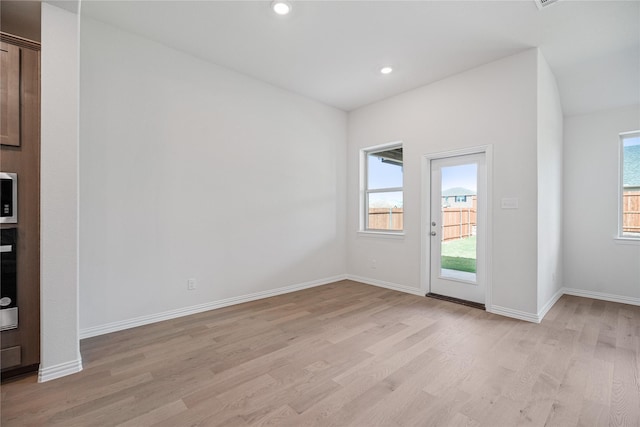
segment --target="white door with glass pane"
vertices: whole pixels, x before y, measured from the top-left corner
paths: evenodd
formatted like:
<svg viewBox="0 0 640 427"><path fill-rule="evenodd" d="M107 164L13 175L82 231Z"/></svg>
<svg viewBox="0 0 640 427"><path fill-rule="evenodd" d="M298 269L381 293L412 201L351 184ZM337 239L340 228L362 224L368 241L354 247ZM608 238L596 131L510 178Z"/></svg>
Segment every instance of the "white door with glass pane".
<svg viewBox="0 0 640 427"><path fill-rule="evenodd" d="M485 304L485 279L486 273L484 249L486 245L486 197L487 179L485 153L478 153L430 160L431 180L430 200L431 210L429 225L430 259L430 293Z"/></svg>

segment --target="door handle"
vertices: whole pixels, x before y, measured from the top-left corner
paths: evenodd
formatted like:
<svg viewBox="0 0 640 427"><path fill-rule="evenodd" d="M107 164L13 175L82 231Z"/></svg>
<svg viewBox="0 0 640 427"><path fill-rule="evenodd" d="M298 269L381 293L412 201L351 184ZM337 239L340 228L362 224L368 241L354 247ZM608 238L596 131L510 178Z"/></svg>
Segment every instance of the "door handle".
<svg viewBox="0 0 640 427"><path fill-rule="evenodd" d="M431 231L430 235L432 236L436 236L436 231Z"/></svg>

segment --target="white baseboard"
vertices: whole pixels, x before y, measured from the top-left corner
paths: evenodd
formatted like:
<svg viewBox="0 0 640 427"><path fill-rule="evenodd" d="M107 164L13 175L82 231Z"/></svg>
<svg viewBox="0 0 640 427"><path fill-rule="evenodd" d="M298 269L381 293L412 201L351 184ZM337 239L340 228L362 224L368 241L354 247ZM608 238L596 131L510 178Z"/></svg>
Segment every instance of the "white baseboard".
<svg viewBox="0 0 640 427"><path fill-rule="evenodd" d="M389 282L364 277L355 275L347 274L347 279L375 286L389 289L411 294L420 296L424 296L425 292L418 288L414 288ZM496 314L517 319L536 323L540 323L542 317L539 315L494 305L491 308L487 307L486 311ZM544 315L562 295L561 289L548 304L548 307L545 306L546 312L545 310Z"/></svg>
<svg viewBox="0 0 640 427"><path fill-rule="evenodd" d="M559 289L538 313L537 316L539 320L537 323L539 323L546 315L549 311L562 296L564 293L564 289L562 288L560 289Z"/></svg>
<svg viewBox="0 0 640 427"><path fill-rule="evenodd" d="M69 375L82 371L83 368L82 363L82 359L78 357L78 359L60 364L48 367L44 367L41 365L39 370L38 377L38 382L40 383L52 380Z"/></svg>
<svg viewBox="0 0 640 427"><path fill-rule="evenodd" d="M530 322L536 323L540 323L546 315L555 304L564 294L590 298L633 305L640 306L640 298L630 297L563 287L556 292L553 296L537 314L522 311L495 305L486 308L487 312ZM389 289L420 296L424 296L424 292L420 289L383 281L350 274L346 274L346 279L355 281L375 286Z"/></svg>
<svg viewBox="0 0 640 427"><path fill-rule="evenodd" d="M420 296L424 296L424 291L420 289L385 281L349 274L326 278L231 298L168 311L164 312L106 324L80 330L80 339L88 338L109 333L198 313L219 308L297 291L336 282L347 279L375 286ZM640 298L629 297L565 287L559 290L541 310L538 314L534 314L495 305L486 308L488 312L531 322L539 323L558 300L564 294L603 300L640 306ZM47 368L40 368L39 381L46 381L82 370L82 363L78 360Z"/></svg>
<svg viewBox="0 0 640 427"><path fill-rule="evenodd" d="M331 277L302 283L274 289L225 299L167 311L163 312L110 323L102 325L86 328L80 330L80 339L88 338L118 331L185 316L228 306L252 301L297 291L309 288L328 284L346 279L347 275L339 275Z"/></svg>
<svg viewBox="0 0 640 427"><path fill-rule="evenodd" d="M411 294L420 296L424 296L425 292L420 289L383 281L375 279L367 278L355 275L347 274L346 279L366 284L398 291Z"/></svg>
<svg viewBox="0 0 640 427"><path fill-rule="evenodd" d="M367 278L355 275L348 274L347 279L375 286L389 289L420 296L424 296L425 292L421 289L409 287L389 282L382 281L375 279ZM531 322L540 323L540 319L537 315L494 305L490 308L487 308L486 311L496 314L517 319ZM562 294L560 293L559 298Z"/></svg>
<svg viewBox="0 0 640 427"><path fill-rule="evenodd" d="M573 288L568 288L566 287L562 289L564 294L595 299L613 302L628 304L638 306L640 306L640 298L630 297L606 293L585 290Z"/></svg>
<svg viewBox="0 0 640 427"><path fill-rule="evenodd" d="M492 313L536 323L540 323L548 312L563 295L570 295L613 302L640 306L640 298L629 297L605 293L563 287L554 294L554 295L540 311L537 315L494 305L488 310Z"/></svg>
<svg viewBox="0 0 640 427"><path fill-rule="evenodd" d="M492 307L487 307L486 311L491 313L513 318L530 322L536 323L540 323L541 320L537 314L522 311L495 305L490 306Z"/></svg>

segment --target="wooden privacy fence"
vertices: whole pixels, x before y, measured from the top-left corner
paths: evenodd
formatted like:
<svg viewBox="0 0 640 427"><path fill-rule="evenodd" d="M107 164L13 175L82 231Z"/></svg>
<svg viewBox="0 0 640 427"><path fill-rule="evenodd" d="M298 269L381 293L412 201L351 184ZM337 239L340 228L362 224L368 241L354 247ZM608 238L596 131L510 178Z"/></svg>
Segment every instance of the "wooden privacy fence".
<svg viewBox="0 0 640 427"><path fill-rule="evenodd" d="M452 207L442 209L442 217L443 225L442 240L445 241L467 237L475 235L475 231L477 222L477 209L474 207L462 207L458 208Z"/></svg>
<svg viewBox="0 0 640 427"><path fill-rule="evenodd" d="M471 208L466 207L462 208L442 208L443 230L443 240L450 240L475 235L475 230L477 219L477 211L475 207ZM368 229L389 230L403 230L403 208L369 208Z"/></svg>
<svg viewBox="0 0 640 427"><path fill-rule="evenodd" d="M629 232L640 233L640 191L627 191L623 193L623 204L622 208L623 214L623 232Z"/></svg>
<svg viewBox="0 0 640 427"><path fill-rule="evenodd" d="M368 218L368 229L387 230L403 230L403 208L370 208Z"/></svg>
<svg viewBox="0 0 640 427"><path fill-rule="evenodd" d="M477 220L477 202L474 195L472 207L454 207L442 208L442 231L443 241L457 239L475 235ZM404 228L403 219L403 208L370 208L368 218L368 228L382 230L401 230Z"/></svg>
<svg viewBox="0 0 640 427"><path fill-rule="evenodd" d="M445 241L474 235L477 222L477 205L474 199L473 207L451 207L442 209L443 229L443 240ZM369 222L368 226L370 229L391 230L402 230L404 226L403 221L403 208L371 208L369 211ZM640 191L623 192L623 232L629 232L640 233Z"/></svg>

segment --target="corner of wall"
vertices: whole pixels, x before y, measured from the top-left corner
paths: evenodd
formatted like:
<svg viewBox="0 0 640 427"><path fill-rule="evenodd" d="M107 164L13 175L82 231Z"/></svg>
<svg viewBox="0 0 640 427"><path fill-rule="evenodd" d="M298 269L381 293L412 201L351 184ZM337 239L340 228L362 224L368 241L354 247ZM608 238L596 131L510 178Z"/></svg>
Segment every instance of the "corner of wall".
<svg viewBox="0 0 640 427"><path fill-rule="evenodd" d="M41 366L38 373L38 382L41 383L49 381L56 379L82 371L83 367L81 358L76 359L56 365L52 366L44 367Z"/></svg>
<svg viewBox="0 0 640 427"><path fill-rule="evenodd" d="M536 107L537 133L537 256L537 304L539 316L543 317L561 295L562 271L562 256L563 186L563 114L559 91L555 77L541 51L537 48L537 103Z"/></svg>
<svg viewBox="0 0 640 427"><path fill-rule="evenodd" d="M45 381L80 371L82 367L79 344L78 299L78 198L79 88L79 15L47 3L42 3L41 94L41 280L41 356L39 380Z"/></svg>

